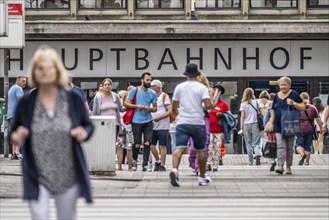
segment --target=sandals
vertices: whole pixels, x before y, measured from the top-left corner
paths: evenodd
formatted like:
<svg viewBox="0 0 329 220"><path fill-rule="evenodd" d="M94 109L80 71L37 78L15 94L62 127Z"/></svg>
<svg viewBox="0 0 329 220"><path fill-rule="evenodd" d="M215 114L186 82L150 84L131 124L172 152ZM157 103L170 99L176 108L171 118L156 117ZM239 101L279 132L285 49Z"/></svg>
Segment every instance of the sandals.
<svg viewBox="0 0 329 220"><path fill-rule="evenodd" d="M283 174L284 172L283 166L278 167L275 171L275 172L279 174Z"/></svg>
<svg viewBox="0 0 329 220"><path fill-rule="evenodd" d="M286 169L286 175L291 175L292 173L291 169L292 168L288 167Z"/></svg>

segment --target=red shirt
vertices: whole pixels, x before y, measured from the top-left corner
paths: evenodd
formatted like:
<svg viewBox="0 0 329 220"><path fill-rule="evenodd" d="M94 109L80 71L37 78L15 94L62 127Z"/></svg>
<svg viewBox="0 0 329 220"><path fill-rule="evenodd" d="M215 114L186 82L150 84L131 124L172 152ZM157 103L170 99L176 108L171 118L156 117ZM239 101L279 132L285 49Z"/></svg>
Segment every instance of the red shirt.
<svg viewBox="0 0 329 220"><path fill-rule="evenodd" d="M223 133L223 127L218 124L219 122L219 118L215 115L220 112L222 112L220 113L230 111L229 106L226 102L222 100L218 100L217 104L216 102L216 107L209 113L210 123L210 133Z"/></svg>
<svg viewBox="0 0 329 220"><path fill-rule="evenodd" d="M307 116L305 112L306 111L301 111L300 114L300 125L301 133L305 133L312 132L313 130L314 122L315 118L319 118L319 115L317 110L315 106L310 104L311 105L307 105L306 110L310 119L310 121L309 121ZM311 124L310 122L311 120Z"/></svg>

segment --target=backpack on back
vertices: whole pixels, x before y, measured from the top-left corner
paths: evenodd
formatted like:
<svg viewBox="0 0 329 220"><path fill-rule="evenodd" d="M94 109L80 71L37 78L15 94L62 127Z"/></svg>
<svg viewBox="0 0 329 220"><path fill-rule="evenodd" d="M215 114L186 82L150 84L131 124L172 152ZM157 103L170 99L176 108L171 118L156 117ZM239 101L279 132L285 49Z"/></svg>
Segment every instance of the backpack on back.
<svg viewBox="0 0 329 220"><path fill-rule="evenodd" d="M260 109L260 112L263 117L264 117L267 111L271 104L271 101L269 101L265 104L261 103L261 105L259 109Z"/></svg>
<svg viewBox="0 0 329 220"><path fill-rule="evenodd" d="M169 99L172 106L173 106L173 102L172 101L169 97L168 94L164 93L163 97L162 95L162 100L165 107L165 101L167 95ZM169 116L170 118L170 123L172 123L176 120L176 116L174 112L171 112L173 113Z"/></svg>

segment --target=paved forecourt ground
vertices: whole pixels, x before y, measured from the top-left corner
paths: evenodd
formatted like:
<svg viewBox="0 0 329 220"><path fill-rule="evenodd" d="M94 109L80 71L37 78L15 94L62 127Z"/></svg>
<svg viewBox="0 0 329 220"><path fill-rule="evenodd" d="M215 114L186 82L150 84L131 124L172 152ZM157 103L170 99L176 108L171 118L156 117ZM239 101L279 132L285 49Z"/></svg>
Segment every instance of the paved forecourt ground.
<svg viewBox="0 0 329 220"><path fill-rule="evenodd" d="M180 171L181 187L177 188L170 186L168 176L169 172L148 172L144 173L140 171L141 165L138 172L129 172L125 171L119 172L113 177L92 176L93 194L96 202L92 205L86 205L81 198L78 204L78 219L154 219L156 215L158 219L267 219L329 219L329 155L312 155L311 166L298 166L298 156L294 157L293 175L279 175L269 172L269 162L263 158L261 166L247 166L247 155L227 155L224 161L224 166L220 167L219 171L209 173L213 181L211 185L206 187L198 186L196 177L188 166L187 156L183 157ZM19 161L10 161L1 157L0 164L0 219L29 219L28 205L20 199L22 191L21 174ZM167 171L171 166L171 156L168 157ZM55 209L52 207L52 217L55 217ZM203 211L199 213L200 207Z"/></svg>

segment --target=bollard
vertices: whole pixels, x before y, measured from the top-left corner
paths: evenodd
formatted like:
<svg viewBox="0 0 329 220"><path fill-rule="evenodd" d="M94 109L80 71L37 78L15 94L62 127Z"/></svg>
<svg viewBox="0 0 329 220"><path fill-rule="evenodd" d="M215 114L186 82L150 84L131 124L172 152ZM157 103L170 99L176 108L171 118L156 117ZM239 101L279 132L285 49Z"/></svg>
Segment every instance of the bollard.
<svg viewBox="0 0 329 220"><path fill-rule="evenodd" d="M116 167L116 120L114 116L91 116L91 119L95 127L94 135L86 142L82 146L90 172L95 175L99 175L114 176Z"/></svg>

